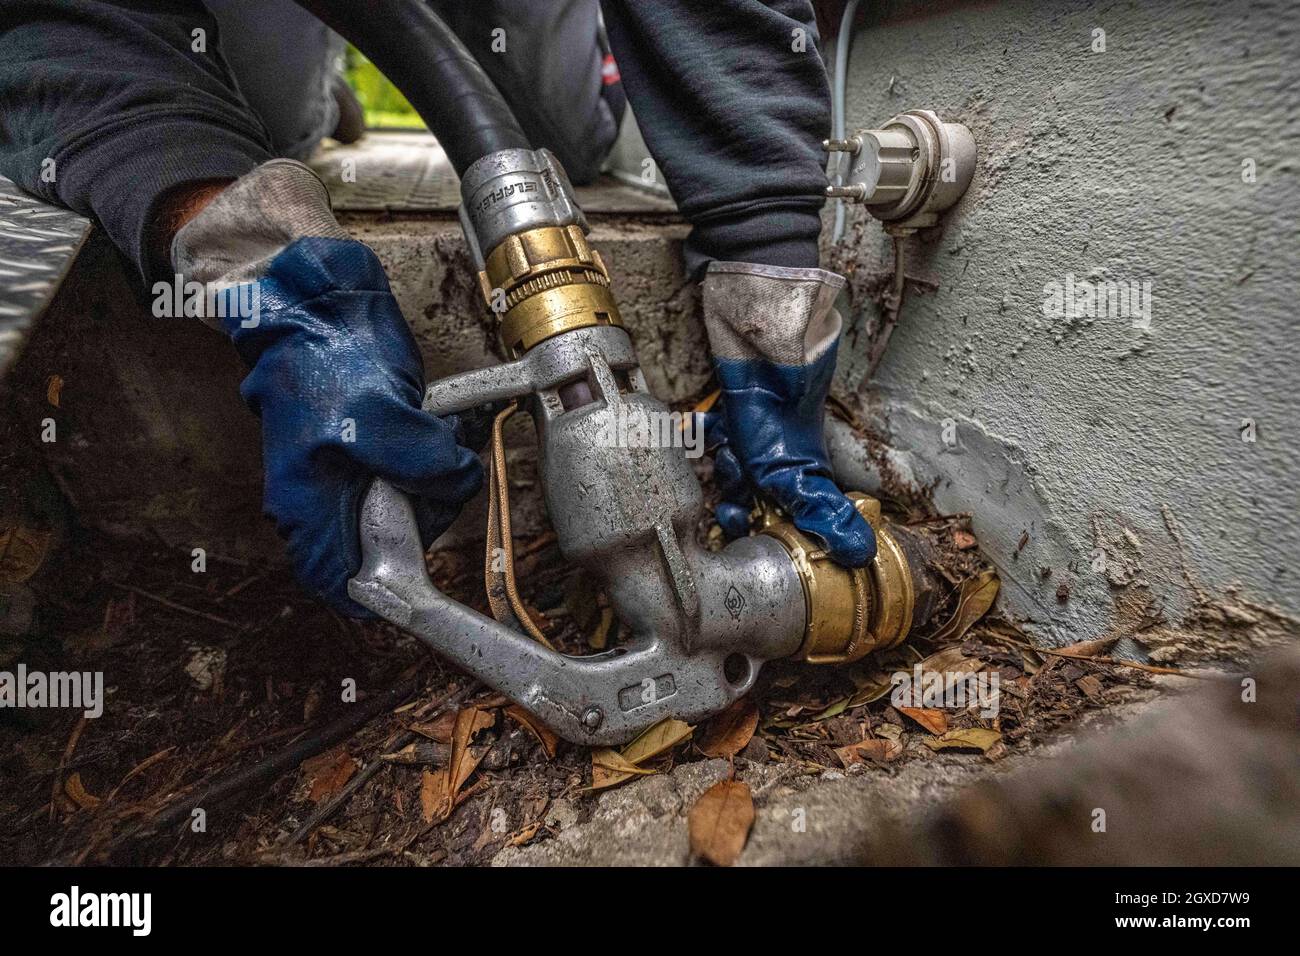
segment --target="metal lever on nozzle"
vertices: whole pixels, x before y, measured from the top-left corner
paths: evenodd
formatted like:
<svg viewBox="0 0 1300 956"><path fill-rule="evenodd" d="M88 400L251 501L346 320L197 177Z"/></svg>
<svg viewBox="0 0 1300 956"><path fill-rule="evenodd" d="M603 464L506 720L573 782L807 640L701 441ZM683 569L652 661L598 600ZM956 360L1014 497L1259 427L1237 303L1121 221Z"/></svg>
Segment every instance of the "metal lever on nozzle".
<svg viewBox="0 0 1300 956"><path fill-rule="evenodd" d="M829 566L817 548L781 521L713 553L694 540L703 507L702 490L681 448L611 441L629 420L658 421L669 409L651 395L609 290L608 272L585 240L586 226L559 164L544 150L502 150L473 164L462 179L462 222L476 260L485 301L499 313L502 341L514 360L447 378L430 385L422 407L443 416L492 402L519 400L535 418L546 504L562 554L602 586L629 639L615 649L579 658L559 653L439 592L428 576L413 509L405 495L381 480L373 483L361 511L362 567L348 585L351 598L425 641L431 648L518 703L568 740L597 744L621 743L668 716L694 722L720 710L750 689L764 661L795 654L810 659L846 659L906 634L906 625L881 630L879 609L899 598L875 594L888 578Z"/></svg>

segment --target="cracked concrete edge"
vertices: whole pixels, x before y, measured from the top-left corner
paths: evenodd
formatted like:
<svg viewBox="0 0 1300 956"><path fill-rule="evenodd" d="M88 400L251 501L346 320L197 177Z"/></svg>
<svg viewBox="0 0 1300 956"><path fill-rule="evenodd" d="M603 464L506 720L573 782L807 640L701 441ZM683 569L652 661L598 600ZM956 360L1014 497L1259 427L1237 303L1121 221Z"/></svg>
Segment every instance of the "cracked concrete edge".
<svg viewBox="0 0 1300 956"><path fill-rule="evenodd" d="M854 34L846 112L848 128L876 126L903 107L927 107L973 130L979 166L969 191L938 225L906 240L908 291L884 361L866 383L866 347L893 269L889 239L861 209L851 209L844 243L825 247L828 264L848 274L854 293L838 376L848 392L884 403L898 460L962 510L1000 512L1003 534L985 534L980 543L1009 578L1003 604L1050 642L1145 631L1153 618L1180 622L1196 616L1204 592L1300 615L1300 580L1286 558L1300 542L1292 448L1281 433L1264 434L1270 423L1287 423L1298 391L1282 341L1296 282L1279 257L1294 246L1288 200L1300 194L1293 156L1300 125L1272 77L1294 73L1299 8L1252 1L1250 17L1207 0L1119 4L1105 0L1069 5L1010 0L993 9L903 2L888 5ZM1154 323L1044 308L1049 287L1067 278L1155 283ZM1258 181L1225 174L1224 143L1257 142ZM939 448L943 420L953 419L967 453ZM1099 23L1122 42L1100 56L1087 43ZM1064 576L1072 592L1060 608L1054 592ZM1166 528L1166 511L1182 526L1181 543ZM1114 158L1121 155L1132 176L1115 177ZM1054 569L1045 582L1032 580L1037 565ZM1258 644L1256 635L1238 635L1240 648ZM1220 649L1188 647L1204 659ZM986 453L1001 461L972 463Z"/></svg>
<svg viewBox="0 0 1300 956"><path fill-rule="evenodd" d="M1142 660L1153 647L1161 661L1240 661L1266 649L1300 638L1300 618L1232 584L1215 588L1200 581L1177 517L1165 503L1142 514L1118 515L1100 505L1092 509L1085 539L1063 519L1054 494L1020 446L980 422L933 405L910 401L887 389L880 389L863 410L870 427L890 443L874 449L840 420L827 418L827 443L836 477L846 488L889 496L892 489L903 487L925 497L939 514L968 514L984 555L996 568L1003 585L998 607L1045 647L1101 638L1118 638L1115 654ZM1064 601L1056 592L1064 585Z"/></svg>
<svg viewBox="0 0 1300 956"><path fill-rule="evenodd" d="M897 766L875 767L857 766L848 771L828 770L816 775L801 775L785 764L762 764L737 758L737 778L751 785L757 817L738 866L841 865L869 862L872 850L889 832L917 825L973 783L1014 773L1063 756L1085 739L1096 739L1117 725L1132 722L1176 696L1165 692L1193 686L1194 680L1159 677L1152 688L1129 688L1124 699L1103 711L1088 712L1024 752L1014 752L996 763L982 757L935 754ZM671 772L644 778L595 796L591 816L581 823L566 805L555 838L526 846L502 849L492 860L493 866L682 866L691 864L686 815L701 793L731 772L726 760L712 759L676 766ZM908 747L925 747L915 734Z"/></svg>

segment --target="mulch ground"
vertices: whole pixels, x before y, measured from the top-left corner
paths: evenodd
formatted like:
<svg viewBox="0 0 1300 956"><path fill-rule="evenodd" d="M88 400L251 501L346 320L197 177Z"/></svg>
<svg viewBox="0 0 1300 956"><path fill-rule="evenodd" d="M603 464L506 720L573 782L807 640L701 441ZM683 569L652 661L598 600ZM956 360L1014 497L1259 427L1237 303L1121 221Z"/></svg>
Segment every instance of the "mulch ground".
<svg viewBox="0 0 1300 956"><path fill-rule="evenodd" d="M0 857L11 863L469 865L484 864L505 845L552 839L557 822L547 816L558 800L578 809L562 826L583 820L594 804L592 751L548 738L507 713L510 703L439 660L387 623L347 621L311 601L286 574L217 559L195 574L190 555L122 545L76 531L28 583L38 600L38 623L24 639L0 644L0 670L24 662L29 669L103 671L107 696L103 716L89 721L68 710L0 710ZM951 592L927 629L890 654L843 669L771 663L750 698L760 715L752 731L709 728L646 761L643 769L660 771L711 752L727 737L738 760L783 762L808 775L863 763L866 772L889 773L902 762L930 759L943 738L971 760L996 760L1089 709L1104 707L1114 684L1146 680L1140 672L1102 663L1041 655L1007 622L987 618L956 634L950 625L964 594L960 584L981 567L961 519L925 521L951 548ZM571 654L620 639L616 629L546 535L516 542L525 597L554 643ZM268 758L403 679L414 681L408 700L325 752L175 827L141 837L161 809ZM999 714L985 719L978 710L901 712L889 703L888 675L924 661L929 668L998 674L1001 690ZM486 612L479 553L442 552L430 561L439 587ZM963 747L962 730L987 731ZM475 714L460 725L458 746L457 710Z"/></svg>

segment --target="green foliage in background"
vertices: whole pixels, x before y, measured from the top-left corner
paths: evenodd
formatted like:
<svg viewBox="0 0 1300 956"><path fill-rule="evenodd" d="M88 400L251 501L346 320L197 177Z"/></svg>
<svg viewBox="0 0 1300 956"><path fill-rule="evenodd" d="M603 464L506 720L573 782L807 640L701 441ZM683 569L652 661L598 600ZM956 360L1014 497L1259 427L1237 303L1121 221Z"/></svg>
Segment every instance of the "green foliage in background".
<svg viewBox="0 0 1300 956"><path fill-rule="evenodd" d="M425 124L400 91L367 59L356 48L348 45L345 59L345 73L347 81L356 94L364 110L367 128L394 128L423 129Z"/></svg>

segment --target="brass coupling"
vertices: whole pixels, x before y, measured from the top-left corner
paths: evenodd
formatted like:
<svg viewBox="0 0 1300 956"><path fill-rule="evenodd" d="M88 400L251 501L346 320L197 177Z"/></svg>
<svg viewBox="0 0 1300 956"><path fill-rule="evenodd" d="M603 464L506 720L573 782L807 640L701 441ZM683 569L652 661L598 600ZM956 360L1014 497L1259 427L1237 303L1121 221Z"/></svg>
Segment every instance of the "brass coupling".
<svg viewBox="0 0 1300 956"><path fill-rule="evenodd" d="M792 657L806 662L836 664L856 661L867 654L899 645L910 630L915 602L915 588L907 557L882 517L879 501L855 491L848 496L876 534L877 554L868 566L848 570L832 561L821 546L775 512L764 509L760 516L761 532L777 539L788 551L802 583L807 608L807 622L803 643Z"/></svg>
<svg viewBox="0 0 1300 956"><path fill-rule="evenodd" d="M564 331L598 325L622 325L622 320L610 290L609 274L598 252L590 247L580 226L573 224L565 226L542 226L511 235L493 249L478 275L481 291L488 305L499 317L499 333L502 345L514 359L540 342Z"/></svg>

